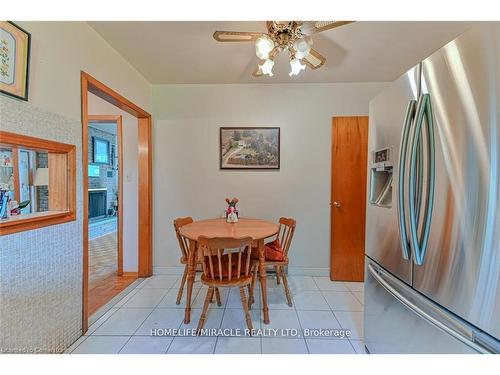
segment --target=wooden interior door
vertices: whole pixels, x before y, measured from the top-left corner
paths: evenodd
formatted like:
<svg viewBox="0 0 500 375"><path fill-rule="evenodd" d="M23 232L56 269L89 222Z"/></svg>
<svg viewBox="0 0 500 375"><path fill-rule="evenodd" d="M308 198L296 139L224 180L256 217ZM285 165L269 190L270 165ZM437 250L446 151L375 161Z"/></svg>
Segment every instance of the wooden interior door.
<svg viewBox="0 0 500 375"><path fill-rule="evenodd" d="M344 281L364 281L365 214L366 206L367 149L368 133L368 117L364 116L354 117L334 117L332 121L331 200L330 204L331 210L331 237L330 276L331 280Z"/></svg>

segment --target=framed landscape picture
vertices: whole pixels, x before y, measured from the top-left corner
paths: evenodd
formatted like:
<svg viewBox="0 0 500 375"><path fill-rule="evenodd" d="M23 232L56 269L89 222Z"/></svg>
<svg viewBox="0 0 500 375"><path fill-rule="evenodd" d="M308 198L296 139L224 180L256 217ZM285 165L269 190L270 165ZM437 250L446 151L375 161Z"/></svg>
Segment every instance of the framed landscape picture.
<svg viewBox="0 0 500 375"><path fill-rule="evenodd" d="M30 45L31 35L27 32L13 23L8 21L0 21L0 92L4 93L17 98L28 101L28 83L29 71Z"/></svg>
<svg viewBox="0 0 500 375"><path fill-rule="evenodd" d="M220 127L220 169L249 169L276 170L280 168L280 128L276 127Z"/></svg>

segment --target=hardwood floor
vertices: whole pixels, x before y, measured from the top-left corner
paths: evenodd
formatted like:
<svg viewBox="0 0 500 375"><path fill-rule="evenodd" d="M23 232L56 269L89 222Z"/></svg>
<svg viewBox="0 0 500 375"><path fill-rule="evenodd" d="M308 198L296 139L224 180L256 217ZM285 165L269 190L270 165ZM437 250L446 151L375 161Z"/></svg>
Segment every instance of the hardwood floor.
<svg viewBox="0 0 500 375"><path fill-rule="evenodd" d="M119 276L115 275L109 275L106 279L101 279L99 283L90 288L89 293L89 303L88 307L89 315L90 316L121 292L137 279L137 274L133 275L127 275Z"/></svg>
<svg viewBox="0 0 500 375"><path fill-rule="evenodd" d="M88 311L89 317L100 308L121 292L137 279L137 273L126 273L122 276L117 276L117 263L118 259L117 242L117 233L115 232L90 240L89 243L89 292Z"/></svg>

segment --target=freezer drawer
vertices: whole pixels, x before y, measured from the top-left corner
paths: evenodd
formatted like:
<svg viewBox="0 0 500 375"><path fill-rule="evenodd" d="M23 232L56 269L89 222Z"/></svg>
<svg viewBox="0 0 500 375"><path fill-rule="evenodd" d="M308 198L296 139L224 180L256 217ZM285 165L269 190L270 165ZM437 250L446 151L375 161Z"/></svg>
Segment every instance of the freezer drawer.
<svg viewBox="0 0 500 375"><path fill-rule="evenodd" d="M441 308L400 281L370 259L366 257L364 330L365 334L365 344L369 351L376 354L389 353L397 354L408 353L422 354L427 353L488 353L495 352L498 348L498 342L490 342L489 338L479 337L480 333L475 331L472 327Z"/></svg>

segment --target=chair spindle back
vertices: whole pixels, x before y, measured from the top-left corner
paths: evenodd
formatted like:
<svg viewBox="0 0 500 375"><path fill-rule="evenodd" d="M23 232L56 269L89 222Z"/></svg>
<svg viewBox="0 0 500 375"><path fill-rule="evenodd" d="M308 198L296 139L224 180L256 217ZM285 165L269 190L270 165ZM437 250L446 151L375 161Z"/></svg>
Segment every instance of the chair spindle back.
<svg viewBox="0 0 500 375"><path fill-rule="evenodd" d="M204 256L203 269L204 274L207 279L223 281L231 281L235 282L242 278L247 277L251 275L250 270L251 251L252 239L249 237L240 239L226 238L216 238L198 237L198 246Z"/></svg>
<svg viewBox="0 0 500 375"><path fill-rule="evenodd" d="M279 220L279 230L277 235L277 239L278 239L280 243L284 253L284 257L287 258L290 247L293 237L296 226L296 220L291 218L287 218L281 217Z"/></svg>
<svg viewBox="0 0 500 375"><path fill-rule="evenodd" d="M180 234L180 228L188 224L194 223L192 217L185 217L183 218L178 218L173 221L175 231L179 244L182 253L182 257L186 259L188 258L189 243L188 239L184 237Z"/></svg>

